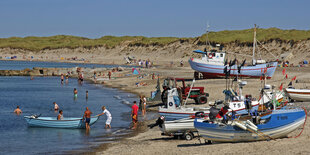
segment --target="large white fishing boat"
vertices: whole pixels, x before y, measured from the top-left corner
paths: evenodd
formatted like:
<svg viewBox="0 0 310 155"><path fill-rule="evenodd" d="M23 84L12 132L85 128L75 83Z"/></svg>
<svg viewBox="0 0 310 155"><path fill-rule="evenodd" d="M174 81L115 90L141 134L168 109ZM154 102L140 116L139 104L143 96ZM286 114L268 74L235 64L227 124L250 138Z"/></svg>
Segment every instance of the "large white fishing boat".
<svg viewBox="0 0 310 155"><path fill-rule="evenodd" d="M198 79L202 73L202 78L208 78L223 77L228 75L224 73L225 66L226 67L228 67L230 73L229 76L249 77L252 78L260 78L263 74L269 79L272 77L275 71L277 66L277 62L267 62L267 64L265 60L256 60L255 57L255 49L257 45L256 36L256 27L255 25L254 32L253 51L252 60L252 64L247 66L243 65L239 71L238 70L238 65L236 62L232 63L233 61L230 63L227 62L227 58L225 61L226 52L214 50L208 51L195 50L193 52L201 54L203 56L200 58L191 58L189 59L189 63L192 69L195 70L195 78Z"/></svg>

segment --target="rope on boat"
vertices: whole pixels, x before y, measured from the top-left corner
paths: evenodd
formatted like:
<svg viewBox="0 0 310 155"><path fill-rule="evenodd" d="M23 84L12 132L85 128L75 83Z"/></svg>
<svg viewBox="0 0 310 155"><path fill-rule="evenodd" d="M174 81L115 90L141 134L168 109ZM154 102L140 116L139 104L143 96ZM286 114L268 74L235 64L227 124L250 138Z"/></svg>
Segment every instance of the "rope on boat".
<svg viewBox="0 0 310 155"><path fill-rule="evenodd" d="M301 131L298 135L294 137L293 136L291 137L287 137L290 138L295 138L299 137L302 133L305 127L308 115L307 117L307 111L305 107L302 108L304 109L306 118L305 119L302 130Z"/></svg>

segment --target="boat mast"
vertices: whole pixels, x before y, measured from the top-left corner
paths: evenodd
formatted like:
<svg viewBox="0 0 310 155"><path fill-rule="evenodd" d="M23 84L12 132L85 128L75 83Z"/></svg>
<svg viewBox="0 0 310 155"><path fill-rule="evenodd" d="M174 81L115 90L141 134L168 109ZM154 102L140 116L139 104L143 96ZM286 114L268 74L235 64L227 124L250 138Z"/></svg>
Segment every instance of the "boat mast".
<svg viewBox="0 0 310 155"><path fill-rule="evenodd" d="M207 49L209 45L209 48L211 46L209 41L208 36L209 30L208 30L210 26L209 25L207 22L206 36L206 47Z"/></svg>
<svg viewBox="0 0 310 155"><path fill-rule="evenodd" d="M253 47L253 51L252 60L252 64L255 65L256 64L255 55L256 41L256 24L254 24L254 34Z"/></svg>

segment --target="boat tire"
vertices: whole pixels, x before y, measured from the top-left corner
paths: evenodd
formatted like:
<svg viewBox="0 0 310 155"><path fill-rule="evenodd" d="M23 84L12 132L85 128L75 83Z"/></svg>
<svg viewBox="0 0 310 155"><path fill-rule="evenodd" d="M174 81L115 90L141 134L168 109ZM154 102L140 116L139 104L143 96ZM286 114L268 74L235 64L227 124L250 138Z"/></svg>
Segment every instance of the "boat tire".
<svg viewBox="0 0 310 155"><path fill-rule="evenodd" d="M207 96L205 95L200 95L200 97L199 95L195 101L196 101L196 104L206 104L208 100L207 101Z"/></svg>
<svg viewBox="0 0 310 155"><path fill-rule="evenodd" d="M188 132L184 134L183 137L184 139L188 141L193 139L193 134L189 132Z"/></svg>
<svg viewBox="0 0 310 155"><path fill-rule="evenodd" d="M175 139L179 139L178 140L180 139L180 135L173 135L174 140Z"/></svg>

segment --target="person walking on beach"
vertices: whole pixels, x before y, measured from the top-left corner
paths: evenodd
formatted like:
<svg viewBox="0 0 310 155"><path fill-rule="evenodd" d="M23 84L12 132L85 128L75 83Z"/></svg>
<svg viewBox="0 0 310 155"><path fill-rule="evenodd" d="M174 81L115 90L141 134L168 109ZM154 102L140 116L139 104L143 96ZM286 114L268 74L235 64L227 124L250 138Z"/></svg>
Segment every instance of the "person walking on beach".
<svg viewBox="0 0 310 155"><path fill-rule="evenodd" d="M112 120L112 116L110 112L107 110L105 106L102 106L103 113L102 111L102 113L97 115L98 116L102 116L100 115L106 114L107 118L105 126L105 128L111 128L111 124L110 126Z"/></svg>
<svg viewBox="0 0 310 155"><path fill-rule="evenodd" d="M57 117L57 120L63 120L63 111L61 110L59 110L59 113Z"/></svg>
<svg viewBox="0 0 310 155"><path fill-rule="evenodd" d="M111 74L112 74L110 70L108 73L109 81L111 78Z"/></svg>
<svg viewBox="0 0 310 155"><path fill-rule="evenodd" d="M134 105L132 106L132 110L131 114L133 126L132 129L135 129L137 125L138 119L138 109L139 109L137 105L136 106L136 101L133 102Z"/></svg>
<svg viewBox="0 0 310 155"><path fill-rule="evenodd" d="M57 111L58 111L59 107L56 103L57 102L53 102L54 106L54 110Z"/></svg>
<svg viewBox="0 0 310 155"><path fill-rule="evenodd" d="M14 111L15 114L20 115L22 112L20 108L19 107L18 105L17 107Z"/></svg>
<svg viewBox="0 0 310 155"><path fill-rule="evenodd" d="M74 91L74 97L77 98L77 96L78 92L76 88L75 87L73 93Z"/></svg>
<svg viewBox="0 0 310 155"><path fill-rule="evenodd" d="M93 74L94 81L96 84L97 76L96 78L97 74L95 70L94 72L94 76Z"/></svg>
<svg viewBox="0 0 310 155"><path fill-rule="evenodd" d="M142 113L143 110L143 97L144 96L140 95L139 104L139 111L140 109Z"/></svg>
<svg viewBox="0 0 310 155"><path fill-rule="evenodd" d="M144 116L146 113L146 104L147 100L145 96L143 96L142 99L143 103L142 108L142 115Z"/></svg>
<svg viewBox="0 0 310 155"><path fill-rule="evenodd" d="M90 111L88 107L86 107L86 111L84 113L83 118L83 122L85 119L86 130L89 131L90 127L89 125L91 117L92 112Z"/></svg>

